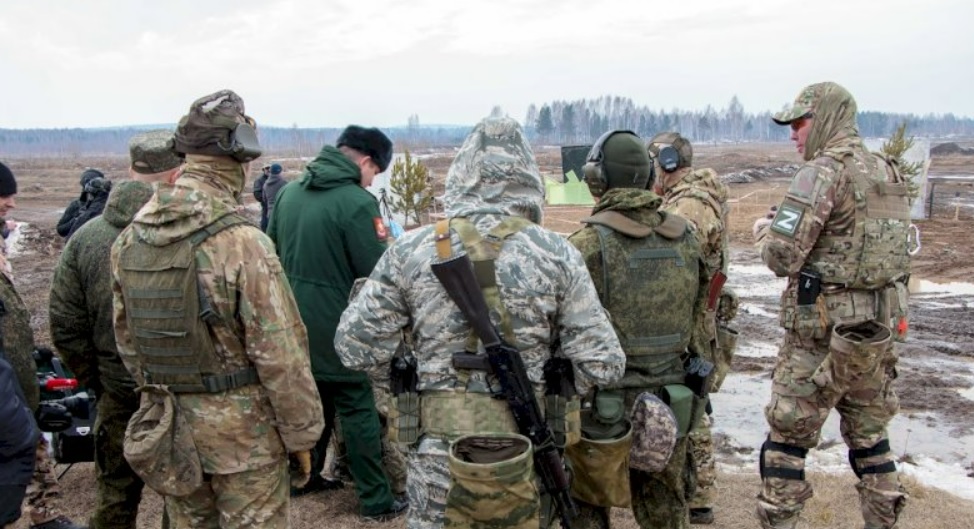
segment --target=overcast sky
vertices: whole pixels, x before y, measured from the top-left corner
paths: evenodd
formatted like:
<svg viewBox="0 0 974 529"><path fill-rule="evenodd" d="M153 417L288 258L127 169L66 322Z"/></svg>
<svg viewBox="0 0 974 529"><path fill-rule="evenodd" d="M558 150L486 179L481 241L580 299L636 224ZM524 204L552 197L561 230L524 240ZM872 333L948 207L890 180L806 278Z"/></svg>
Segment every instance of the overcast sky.
<svg viewBox="0 0 974 529"><path fill-rule="evenodd" d="M967 0L807 0L559 1L321 0L170 0L150 2L119 0L1 0L0 5L0 128L111 126L176 122L195 98L223 88L233 89L245 99L248 111L260 124L283 126L403 125L413 113L424 123L473 124L498 104L511 116L523 121L529 104L618 94L655 109L702 109L708 104L722 109L735 93L748 111L777 110L808 83L834 79L855 94L861 110L974 115L974 3Z"/></svg>

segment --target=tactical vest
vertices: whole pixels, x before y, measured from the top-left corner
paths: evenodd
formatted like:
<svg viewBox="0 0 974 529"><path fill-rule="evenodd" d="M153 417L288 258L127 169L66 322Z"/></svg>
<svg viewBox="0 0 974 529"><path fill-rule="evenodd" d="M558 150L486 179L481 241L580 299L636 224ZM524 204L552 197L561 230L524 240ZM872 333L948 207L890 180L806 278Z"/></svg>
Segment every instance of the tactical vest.
<svg viewBox="0 0 974 529"><path fill-rule="evenodd" d="M599 239L602 263L602 304L611 315L614 328L627 357L625 376L608 388L655 388L670 384L683 384L685 376L682 356L690 343L693 328L695 304L700 287L701 259L697 243L692 239L685 220L678 216L661 212L664 221L653 229L614 211L604 211L582 220L595 229Z"/></svg>
<svg viewBox="0 0 974 529"><path fill-rule="evenodd" d="M146 383L166 385L172 393L216 393L258 382L257 371L252 367L233 372L226 372L217 354L209 328L218 325L229 325L214 310L197 275L196 251L198 246L208 238L228 228L250 222L235 214L228 214L180 240L164 246L154 246L133 238L134 243L122 250L119 256L119 272L126 308L126 318Z"/></svg>
<svg viewBox="0 0 974 529"><path fill-rule="evenodd" d="M851 189L855 202L855 227L851 235L821 235L807 258L807 263L822 276L822 282L840 284L852 289L876 289L890 284L895 280L905 278L911 268L908 252L908 235L910 223L910 203L907 183L893 164L889 165L894 175L894 182L888 182L885 159L871 153L864 158L845 159L844 170L852 173ZM836 167L838 173L843 167Z"/></svg>
<svg viewBox="0 0 974 529"><path fill-rule="evenodd" d="M455 439L459 436L487 432L517 432L517 428L506 400L496 398L489 387L477 387L471 380L469 370L457 369L458 382L454 391L426 391L422 393L420 407L420 427L424 433ZM500 322L499 329L505 341L516 348L518 344L513 330L519 326L502 303L496 277L495 262L506 239L533 223L519 217L507 217L484 237L467 218L455 218L438 222L436 228L436 248L439 259L449 259L452 255L450 228L456 231L473 265L475 276L490 310ZM580 434L580 401L577 396L568 399L555 395L535 394L559 446L576 443ZM472 329L465 344L465 351L473 353L478 351L479 338Z"/></svg>

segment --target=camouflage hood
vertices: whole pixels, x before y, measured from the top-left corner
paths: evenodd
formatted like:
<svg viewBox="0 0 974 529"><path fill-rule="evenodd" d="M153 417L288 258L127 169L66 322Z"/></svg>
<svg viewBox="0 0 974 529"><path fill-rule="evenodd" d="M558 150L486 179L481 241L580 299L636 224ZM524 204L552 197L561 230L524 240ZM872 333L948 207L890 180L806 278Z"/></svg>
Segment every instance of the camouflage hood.
<svg viewBox="0 0 974 529"><path fill-rule="evenodd" d="M515 120L506 118L487 118L478 123L462 145L448 172L444 199L447 215L451 217L462 217L480 213L509 215L523 217L540 224L543 218L544 186L534 155L519 124Z"/></svg>
<svg viewBox="0 0 974 529"><path fill-rule="evenodd" d="M238 203L236 198L243 189L245 174L243 166L230 158L201 155L188 155L183 173L173 185L163 183L159 184L150 200L136 215L131 224L140 240L155 246L164 246L182 239L222 217L235 211Z"/></svg>
<svg viewBox="0 0 974 529"><path fill-rule="evenodd" d="M153 193L153 187L147 183L133 180L122 182L113 187L102 215L107 222L120 229L124 228L130 224L136 214L151 197Z"/></svg>
<svg viewBox="0 0 974 529"><path fill-rule="evenodd" d="M602 197L593 209L593 214L606 210L616 211L652 227L659 223L656 213L662 202L662 198L653 192L648 190L629 188L617 188L608 190Z"/></svg>
<svg viewBox="0 0 974 529"><path fill-rule="evenodd" d="M666 196L677 195L693 190L693 191L706 193L718 203L724 203L727 198L727 187L721 184L717 172L710 168L695 169L689 168L685 171L683 171L680 177L674 181L666 181L662 187L663 192Z"/></svg>
<svg viewBox="0 0 974 529"><path fill-rule="evenodd" d="M813 116L812 127L807 139L803 156L805 160L809 161L819 156L824 155L840 158L855 148L861 148L861 141L856 123L857 105L852 95L843 87L833 82L826 82L813 85L805 89L802 94L810 92L810 100Z"/></svg>

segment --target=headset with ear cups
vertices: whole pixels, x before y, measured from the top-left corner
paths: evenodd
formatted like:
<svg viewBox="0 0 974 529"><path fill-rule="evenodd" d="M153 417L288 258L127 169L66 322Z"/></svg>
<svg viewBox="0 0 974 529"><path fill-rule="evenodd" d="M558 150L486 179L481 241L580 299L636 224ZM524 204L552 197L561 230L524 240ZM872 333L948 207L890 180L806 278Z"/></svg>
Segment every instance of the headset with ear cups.
<svg viewBox="0 0 974 529"><path fill-rule="evenodd" d="M665 172L670 173L676 171L681 165L681 157L678 150L674 146L668 145L660 149L660 150L657 156L660 166Z"/></svg>
<svg viewBox="0 0 974 529"><path fill-rule="evenodd" d="M604 156L602 151L605 143L610 137L617 133L627 133L635 136L634 132L627 130L610 130L601 135L592 147L586 158L586 162L582 168L583 176L590 191L593 196L601 196L607 191L609 183L607 178L602 169L602 161Z"/></svg>

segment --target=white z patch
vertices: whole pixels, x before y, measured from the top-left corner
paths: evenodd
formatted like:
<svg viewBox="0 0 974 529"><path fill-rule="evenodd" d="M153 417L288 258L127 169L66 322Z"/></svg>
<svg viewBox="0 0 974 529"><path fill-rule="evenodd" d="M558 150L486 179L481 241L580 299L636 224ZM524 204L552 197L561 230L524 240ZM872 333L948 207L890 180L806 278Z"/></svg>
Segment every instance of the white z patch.
<svg viewBox="0 0 974 529"><path fill-rule="evenodd" d="M779 233L790 237L794 237L803 216L804 210L788 205L782 205L779 209L771 225L771 229Z"/></svg>

